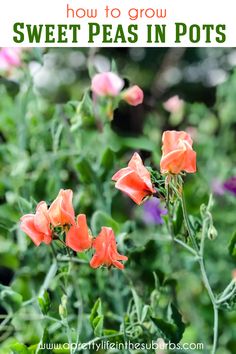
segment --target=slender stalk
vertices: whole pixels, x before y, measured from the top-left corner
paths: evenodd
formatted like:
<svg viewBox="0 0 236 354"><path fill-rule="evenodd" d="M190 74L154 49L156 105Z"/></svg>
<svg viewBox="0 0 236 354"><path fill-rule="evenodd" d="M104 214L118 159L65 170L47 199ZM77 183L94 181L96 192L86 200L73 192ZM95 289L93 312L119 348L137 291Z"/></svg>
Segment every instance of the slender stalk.
<svg viewBox="0 0 236 354"><path fill-rule="evenodd" d="M58 255L57 257L57 261L60 262L67 262L71 261L73 263L84 264L88 264L88 262L84 260L74 257L71 257Z"/></svg>
<svg viewBox="0 0 236 354"><path fill-rule="evenodd" d="M174 236L174 241L190 252L191 254L197 257L198 255L196 251L191 247L186 244L179 239L175 237Z"/></svg>
<svg viewBox="0 0 236 354"><path fill-rule="evenodd" d="M123 332L120 332L113 334L100 337L97 337L90 341L83 344L82 348L78 348L77 351L78 352L82 351L86 346L86 348L90 348L90 346L94 343L104 340L112 338L119 336L123 336L124 334Z"/></svg>
<svg viewBox="0 0 236 354"><path fill-rule="evenodd" d="M213 337L213 342L211 354L215 354L216 352L218 336L218 307L217 302L209 282L205 267L204 258L204 249L205 239L207 231L208 222L208 218L205 218L203 221L202 235L201 239L200 250L199 249L192 231L189 220L186 207L185 201L183 195L181 198L181 202L183 214L188 233L195 249L197 254L199 255L198 261L199 261L200 268L204 285L207 291L213 307L214 316Z"/></svg>
<svg viewBox="0 0 236 354"><path fill-rule="evenodd" d="M187 211L184 195L182 194L181 198L180 198L183 214L184 219L189 236L192 244L194 248L198 255L199 252L198 250L198 246L197 244L194 236L192 231L188 216Z"/></svg>
<svg viewBox="0 0 236 354"><path fill-rule="evenodd" d="M236 292L236 287L234 287L231 292L230 292L226 295L223 297L219 297L221 298L217 300L217 304L220 304L226 301L232 297Z"/></svg>

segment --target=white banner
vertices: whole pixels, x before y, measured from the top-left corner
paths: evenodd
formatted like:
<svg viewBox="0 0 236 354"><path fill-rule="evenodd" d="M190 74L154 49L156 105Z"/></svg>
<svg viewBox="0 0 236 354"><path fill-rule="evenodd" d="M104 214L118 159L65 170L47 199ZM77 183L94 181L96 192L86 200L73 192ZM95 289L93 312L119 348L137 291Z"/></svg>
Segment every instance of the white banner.
<svg viewBox="0 0 236 354"><path fill-rule="evenodd" d="M228 0L223 2L212 0L135 0L42 0L38 1L28 0L9 0L0 2L0 46L45 47L135 47L196 47L234 47L236 43L236 22L234 16L234 1Z"/></svg>

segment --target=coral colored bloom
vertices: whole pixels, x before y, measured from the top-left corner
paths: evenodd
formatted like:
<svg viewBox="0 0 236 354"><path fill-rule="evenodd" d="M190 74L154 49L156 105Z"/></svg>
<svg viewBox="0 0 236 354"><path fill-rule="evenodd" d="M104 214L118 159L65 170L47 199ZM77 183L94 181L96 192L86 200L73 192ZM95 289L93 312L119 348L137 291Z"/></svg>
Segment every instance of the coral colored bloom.
<svg viewBox="0 0 236 354"><path fill-rule="evenodd" d="M43 201L37 205L35 214L27 214L23 216L20 220L21 221L20 226L20 227L24 233L25 232L32 240L36 246L39 246L42 242L46 244L50 244L52 240L52 231L50 228L50 221L48 213L47 204Z"/></svg>
<svg viewBox="0 0 236 354"><path fill-rule="evenodd" d="M62 226L66 224L73 224L75 223L74 219L75 215L72 203L73 194L72 190L65 190L61 189L56 199L54 200L49 209L49 215L51 222L54 227L58 226Z"/></svg>
<svg viewBox="0 0 236 354"><path fill-rule="evenodd" d="M145 167L138 153L134 153L134 154L129 163L127 167L120 170L114 175L111 180L116 181L115 187L120 190L127 194L136 204L140 205L145 197L151 195L156 192L153 186L151 181L151 177L149 171Z"/></svg>
<svg viewBox="0 0 236 354"><path fill-rule="evenodd" d="M124 269L124 265L120 262L118 261L124 261L129 259L126 256L120 255L117 251L115 236L113 231L112 228L106 227L102 227L100 234L97 237L93 242L93 247L96 251L91 261L90 262L91 267L93 268L97 268L103 265L108 266L108 267L113 265L114 266L120 269Z"/></svg>
<svg viewBox="0 0 236 354"><path fill-rule="evenodd" d="M12 67L17 67L21 65L21 57L20 59L21 53L21 48L2 48L0 51L0 70L7 70L11 68Z"/></svg>
<svg viewBox="0 0 236 354"><path fill-rule="evenodd" d="M89 232L88 225L87 227L86 215L82 214L81 214L77 216L77 221L75 225L72 225L66 236L66 245L72 249L77 252L81 252L91 248L92 244L92 238Z"/></svg>
<svg viewBox="0 0 236 354"><path fill-rule="evenodd" d="M165 109L165 110L171 113L177 113L183 108L184 102L184 101L180 99L178 95L174 95L176 96L170 97L165 103L164 101L163 105Z"/></svg>
<svg viewBox="0 0 236 354"><path fill-rule="evenodd" d="M163 133L162 140L163 145L162 148L162 152L163 152L160 164L162 174L169 172L173 174L177 174L183 171L190 173L196 172L196 152L192 148L192 140L189 134L183 131L167 131Z"/></svg>
<svg viewBox="0 0 236 354"><path fill-rule="evenodd" d="M97 74L93 77L92 82L91 88L92 92L99 96L114 96L112 97L118 96L124 85L124 81L118 76L115 74L111 72L106 72L98 74Z"/></svg>
<svg viewBox="0 0 236 354"><path fill-rule="evenodd" d="M142 89L136 85L135 85L126 90L123 95L123 99L129 104L133 106L138 106L136 105L142 104L144 96Z"/></svg>

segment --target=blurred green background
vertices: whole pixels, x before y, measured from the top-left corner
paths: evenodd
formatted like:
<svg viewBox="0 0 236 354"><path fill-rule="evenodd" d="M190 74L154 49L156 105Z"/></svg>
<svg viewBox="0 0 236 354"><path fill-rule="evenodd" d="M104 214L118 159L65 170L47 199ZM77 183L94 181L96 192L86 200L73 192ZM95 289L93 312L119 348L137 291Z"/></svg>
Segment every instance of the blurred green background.
<svg viewBox="0 0 236 354"><path fill-rule="evenodd" d="M186 177L185 190L188 210L193 216L193 222L198 222L200 205L207 202L210 192L214 193L214 223L218 231L218 238L206 242L206 263L211 284L216 293L220 293L231 280L236 256L229 253L228 246L232 235L236 228L236 195L228 190L219 192L219 188L225 180L236 175L236 49L226 48L144 48L36 49L24 51L22 66L0 78L0 282L23 296L9 321L1 329L1 353L11 353L11 346L20 343L30 348L33 353L46 328L52 341L59 342L66 341L64 328L44 317L37 303L24 304L37 295L52 262L52 257L47 245L41 245L37 250L28 237L19 230L18 224L20 216L34 210L37 201L45 200L49 203L55 198L60 188L71 188L74 192L74 205L77 213L86 213L93 232L97 233L101 225L113 226L117 236L120 251L129 257L125 271L100 269L94 272L86 263L74 268L76 287L69 287L70 300L69 309L71 326L75 326L77 318L77 306L84 308L81 317L81 342L89 341L94 335L89 319L90 311L97 299L101 297L104 319L104 328L111 331L119 331L125 319L127 326L134 320L129 312L129 304L132 298L131 288L135 289L142 303L152 307L159 317L166 318L168 305L171 301L177 304L186 326L182 342L204 342L209 354L208 344L212 342L212 312L209 300L200 279L198 267L188 254L171 244L165 225L155 225L144 222L144 206L139 207L121 193L115 190L111 177L118 169L126 165L134 151L138 151L147 165L158 168L161 155L161 134L166 129L186 130L191 132L197 154L198 173ZM80 104L83 96L90 86L92 71L110 71L113 60L120 75L129 84L137 84L144 90L145 98L143 104L136 107L121 103L115 113L111 126L106 123L102 131L98 131L90 108ZM228 304L220 313L219 354L234 353L236 345L236 314L232 310L234 304ZM51 301L50 316L59 318L58 309L62 295L56 276L48 288ZM133 327L133 338L144 342L158 337L158 333L150 331L147 323L147 330ZM180 111L168 112L162 104L173 95L178 95L184 102ZM9 312L3 302L1 309L3 322ZM76 305L76 291L81 301ZM61 263L60 271L67 267Z"/></svg>

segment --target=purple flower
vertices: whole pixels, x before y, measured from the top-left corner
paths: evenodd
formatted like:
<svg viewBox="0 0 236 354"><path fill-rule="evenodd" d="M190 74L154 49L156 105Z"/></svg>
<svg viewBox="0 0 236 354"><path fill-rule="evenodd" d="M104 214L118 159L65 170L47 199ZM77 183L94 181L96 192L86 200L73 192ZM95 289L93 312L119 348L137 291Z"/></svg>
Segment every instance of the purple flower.
<svg viewBox="0 0 236 354"><path fill-rule="evenodd" d="M143 219L145 223L150 224L163 224L163 221L162 216L167 214L167 210L161 205L160 199L156 198L153 197L146 202L143 207Z"/></svg>
<svg viewBox="0 0 236 354"><path fill-rule="evenodd" d="M230 192L236 196L236 176L235 176L233 177L232 177L227 180L223 183L223 186L226 191Z"/></svg>
<svg viewBox="0 0 236 354"><path fill-rule="evenodd" d="M217 195L221 196L225 194L225 190L224 185L220 180L216 179L214 179L213 181L212 179L211 186L212 190L215 195Z"/></svg>

